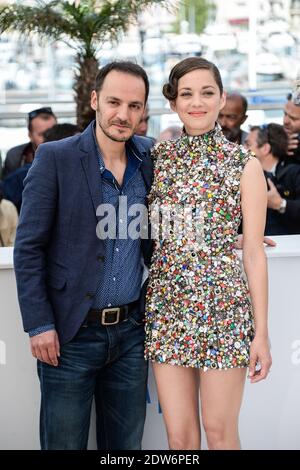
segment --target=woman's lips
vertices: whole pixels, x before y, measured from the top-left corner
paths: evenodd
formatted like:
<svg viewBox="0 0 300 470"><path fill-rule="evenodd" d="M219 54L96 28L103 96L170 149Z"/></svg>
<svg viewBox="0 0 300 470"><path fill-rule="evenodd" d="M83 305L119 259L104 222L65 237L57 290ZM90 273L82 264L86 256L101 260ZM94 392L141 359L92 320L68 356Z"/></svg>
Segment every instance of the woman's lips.
<svg viewBox="0 0 300 470"><path fill-rule="evenodd" d="M188 114L194 117L201 117L205 115L207 113L203 112L192 112L188 113Z"/></svg>

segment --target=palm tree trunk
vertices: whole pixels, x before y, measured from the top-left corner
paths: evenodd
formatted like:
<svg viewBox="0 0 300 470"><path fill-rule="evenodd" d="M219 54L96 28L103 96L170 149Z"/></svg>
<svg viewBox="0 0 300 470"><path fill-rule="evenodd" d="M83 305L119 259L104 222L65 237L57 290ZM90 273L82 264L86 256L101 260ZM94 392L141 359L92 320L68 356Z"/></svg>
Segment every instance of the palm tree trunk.
<svg viewBox="0 0 300 470"><path fill-rule="evenodd" d="M77 124L81 130L84 130L95 117L95 113L90 106L90 101L91 91L93 91L95 79L99 69L99 64L97 60L94 56L88 57L78 54L76 58L77 69L75 73L75 82L73 88L75 92Z"/></svg>

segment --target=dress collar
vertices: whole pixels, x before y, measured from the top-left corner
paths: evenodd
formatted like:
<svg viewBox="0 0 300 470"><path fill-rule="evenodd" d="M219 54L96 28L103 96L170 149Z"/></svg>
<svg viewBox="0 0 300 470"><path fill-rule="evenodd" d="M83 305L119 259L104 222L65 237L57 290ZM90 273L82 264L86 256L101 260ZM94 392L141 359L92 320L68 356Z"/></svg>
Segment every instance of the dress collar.
<svg viewBox="0 0 300 470"><path fill-rule="evenodd" d="M216 122L215 127L211 130L203 134L195 136L191 136L187 134L184 128L182 135L178 140L178 147L182 149L184 147L191 151L195 151L198 149L205 151L218 147L227 143L228 142L223 133L220 124Z"/></svg>

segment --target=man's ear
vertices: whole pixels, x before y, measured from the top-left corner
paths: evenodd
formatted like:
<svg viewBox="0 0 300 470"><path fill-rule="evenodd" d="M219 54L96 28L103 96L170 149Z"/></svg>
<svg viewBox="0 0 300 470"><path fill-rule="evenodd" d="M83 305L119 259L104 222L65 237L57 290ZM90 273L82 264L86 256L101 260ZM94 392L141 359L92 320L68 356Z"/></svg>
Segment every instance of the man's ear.
<svg viewBox="0 0 300 470"><path fill-rule="evenodd" d="M264 153L264 155L267 155L271 153L271 147L269 143L265 143L265 145L264 143L262 147L261 147Z"/></svg>
<svg viewBox="0 0 300 470"><path fill-rule="evenodd" d="M95 111L97 110L97 106L98 100L97 93L94 89L91 94L91 99L90 104L92 109Z"/></svg>

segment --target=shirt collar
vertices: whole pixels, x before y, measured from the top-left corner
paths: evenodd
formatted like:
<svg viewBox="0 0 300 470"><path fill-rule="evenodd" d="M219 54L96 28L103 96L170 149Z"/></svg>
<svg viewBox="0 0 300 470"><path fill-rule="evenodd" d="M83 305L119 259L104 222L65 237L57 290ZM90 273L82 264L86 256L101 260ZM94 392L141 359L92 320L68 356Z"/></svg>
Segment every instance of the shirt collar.
<svg viewBox="0 0 300 470"><path fill-rule="evenodd" d="M131 161L132 166L137 167L141 164L142 160L138 155L138 152L135 145L134 144L130 138L125 144L126 152L126 154L128 158L128 162ZM92 131L94 143L96 151L98 158L100 169L101 175L105 170L105 166L102 154L97 141L96 136L95 128L96 124L96 120L93 126L92 127Z"/></svg>
<svg viewBox="0 0 300 470"><path fill-rule="evenodd" d="M276 172L277 163L275 163L271 169L268 171L271 173L275 176Z"/></svg>

